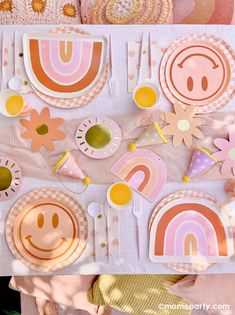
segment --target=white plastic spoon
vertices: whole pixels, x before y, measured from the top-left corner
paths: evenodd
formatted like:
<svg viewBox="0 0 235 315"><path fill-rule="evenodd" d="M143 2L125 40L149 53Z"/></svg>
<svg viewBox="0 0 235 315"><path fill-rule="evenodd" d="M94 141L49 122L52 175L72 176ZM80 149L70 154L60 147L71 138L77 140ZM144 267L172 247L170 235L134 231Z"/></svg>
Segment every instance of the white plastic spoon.
<svg viewBox="0 0 235 315"><path fill-rule="evenodd" d="M93 218L94 222L94 230L95 232L93 236L93 240L94 254L94 259L96 262L96 244L97 246L96 232L97 228L96 227L96 220L98 216L102 214L103 211L102 206L102 205L96 202L93 202L89 204L87 208L88 214Z"/></svg>
<svg viewBox="0 0 235 315"><path fill-rule="evenodd" d="M16 91L20 91L22 87L23 82L21 78L18 76L17 75L13 76L8 82L8 85L9 89L16 90Z"/></svg>
<svg viewBox="0 0 235 315"><path fill-rule="evenodd" d="M17 31L15 31L14 36L14 67L15 75L13 77L12 76L8 82L8 87L13 90L20 91L22 89L23 81L21 77L17 74L18 68L18 66L17 57L16 57L18 52L17 48L18 48L17 42L17 38L18 34Z"/></svg>

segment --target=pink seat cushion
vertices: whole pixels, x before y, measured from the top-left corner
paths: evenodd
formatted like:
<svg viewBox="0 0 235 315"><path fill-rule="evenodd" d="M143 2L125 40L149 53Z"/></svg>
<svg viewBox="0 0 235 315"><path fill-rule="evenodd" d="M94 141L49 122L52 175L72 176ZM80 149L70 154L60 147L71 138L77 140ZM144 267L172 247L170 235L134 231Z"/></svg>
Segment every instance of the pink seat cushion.
<svg viewBox="0 0 235 315"><path fill-rule="evenodd" d="M235 24L235 17L234 13L235 1L233 0L174 0L173 9L174 23L183 24Z"/></svg>
<svg viewBox="0 0 235 315"><path fill-rule="evenodd" d="M208 315L216 315L235 314L235 301L234 297L235 283L235 274L218 274L214 275L191 275L187 276L174 285L169 288L171 292L194 304L201 304L205 303L209 305L229 305L229 310L219 310L211 309L208 311Z"/></svg>

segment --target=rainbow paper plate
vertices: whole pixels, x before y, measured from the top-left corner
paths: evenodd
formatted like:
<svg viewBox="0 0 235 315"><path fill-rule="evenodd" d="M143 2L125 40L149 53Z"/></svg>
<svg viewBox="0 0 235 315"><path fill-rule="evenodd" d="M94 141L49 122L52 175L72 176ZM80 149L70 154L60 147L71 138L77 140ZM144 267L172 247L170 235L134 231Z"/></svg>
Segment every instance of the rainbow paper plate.
<svg viewBox="0 0 235 315"><path fill-rule="evenodd" d="M94 88L102 77L105 70L107 55L107 41L105 37L101 36L66 34L54 34L25 34L23 38L24 56L24 60L26 72L33 87L38 91L48 96L52 97L69 99L83 96Z"/></svg>

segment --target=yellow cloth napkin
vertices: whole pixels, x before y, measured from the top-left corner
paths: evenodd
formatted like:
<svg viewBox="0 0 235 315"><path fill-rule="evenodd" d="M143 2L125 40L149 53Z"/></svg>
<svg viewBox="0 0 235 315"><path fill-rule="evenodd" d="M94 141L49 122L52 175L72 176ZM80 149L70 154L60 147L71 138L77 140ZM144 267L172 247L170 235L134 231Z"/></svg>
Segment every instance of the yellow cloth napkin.
<svg viewBox="0 0 235 315"><path fill-rule="evenodd" d="M187 302L177 296L172 294L168 290L169 287L184 277L180 275L101 275L94 284L92 288L88 292L88 300L92 303L98 305L103 305L113 307L121 311L129 313L133 315L189 315L190 311ZM166 305L172 307L172 310L167 309L163 309ZM187 310L184 310L184 305Z"/></svg>

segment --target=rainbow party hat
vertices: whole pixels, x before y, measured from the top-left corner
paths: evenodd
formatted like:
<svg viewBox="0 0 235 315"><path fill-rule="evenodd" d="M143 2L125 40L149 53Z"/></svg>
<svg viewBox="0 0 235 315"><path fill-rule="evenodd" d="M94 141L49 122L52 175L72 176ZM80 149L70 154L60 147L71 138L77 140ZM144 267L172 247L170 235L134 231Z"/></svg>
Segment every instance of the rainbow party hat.
<svg viewBox="0 0 235 315"><path fill-rule="evenodd" d="M61 175L75 178L82 179L84 184L89 185L91 181L91 179L90 178L85 176L85 175L76 162L74 158L69 151L66 151L56 164L55 164L53 168L53 172L56 172L60 174Z"/></svg>
<svg viewBox="0 0 235 315"><path fill-rule="evenodd" d="M198 146L194 149L194 150L190 165L189 166L187 173L182 179L185 182L190 182L192 178L193 178L198 175L207 171L217 162L217 159L207 150Z"/></svg>
<svg viewBox="0 0 235 315"><path fill-rule="evenodd" d="M161 128L157 122L155 120L147 129L137 140L135 143L130 143L128 147L130 151L134 151L136 148L145 146L149 145L158 144L167 143L167 139L164 134Z"/></svg>

